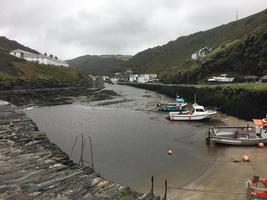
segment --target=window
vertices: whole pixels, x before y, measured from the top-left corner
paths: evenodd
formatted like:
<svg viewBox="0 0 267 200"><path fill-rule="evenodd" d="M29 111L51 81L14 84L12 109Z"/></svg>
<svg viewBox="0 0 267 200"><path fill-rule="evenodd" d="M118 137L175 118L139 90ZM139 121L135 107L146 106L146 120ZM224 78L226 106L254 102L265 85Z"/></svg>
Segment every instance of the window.
<svg viewBox="0 0 267 200"><path fill-rule="evenodd" d="M204 110L202 109L196 109L196 112L204 112Z"/></svg>

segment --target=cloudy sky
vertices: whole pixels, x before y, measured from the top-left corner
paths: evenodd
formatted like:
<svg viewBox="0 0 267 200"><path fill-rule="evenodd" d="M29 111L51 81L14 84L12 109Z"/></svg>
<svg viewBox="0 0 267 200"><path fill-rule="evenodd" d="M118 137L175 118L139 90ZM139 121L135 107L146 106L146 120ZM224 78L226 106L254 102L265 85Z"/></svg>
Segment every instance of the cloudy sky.
<svg viewBox="0 0 267 200"><path fill-rule="evenodd" d="M0 35L8 37L41 52L47 52L58 56L63 59L67 59L86 54L134 54L147 48L163 44L180 36L211 28L234 20L238 9L239 19L255 13L267 8L267 0L41 0L0 0Z"/></svg>

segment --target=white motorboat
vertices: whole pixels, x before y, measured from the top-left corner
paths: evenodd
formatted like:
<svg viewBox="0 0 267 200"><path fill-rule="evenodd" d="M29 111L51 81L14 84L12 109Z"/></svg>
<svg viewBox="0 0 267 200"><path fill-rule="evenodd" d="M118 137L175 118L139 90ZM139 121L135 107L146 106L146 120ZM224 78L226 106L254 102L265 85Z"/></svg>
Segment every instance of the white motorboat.
<svg viewBox="0 0 267 200"><path fill-rule="evenodd" d="M234 78L235 77L227 77L227 74L222 74L218 77L214 76L212 78L208 79L208 82L215 82L224 83L228 83L233 82Z"/></svg>
<svg viewBox="0 0 267 200"><path fill-rule="evenodd" d="M170 112L169 115L169 119L173 121L195 121L199 120L208 119L210 118L217 113L216 111L212 110L207 110L202 106L195 103L194 104L192 109L186 112Z"/></svg>

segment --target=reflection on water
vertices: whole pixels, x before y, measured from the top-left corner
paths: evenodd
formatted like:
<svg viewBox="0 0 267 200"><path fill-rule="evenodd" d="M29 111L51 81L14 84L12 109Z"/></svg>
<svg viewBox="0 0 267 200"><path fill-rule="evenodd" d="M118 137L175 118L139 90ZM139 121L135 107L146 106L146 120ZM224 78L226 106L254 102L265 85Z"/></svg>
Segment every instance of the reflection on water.
<svg viewBox="0 0 267 200"><path fill-rule="evenodd" d="M164 180L167 179L170 186L177 187L183 186L191 182L204 173L210 166L219 154L221 150L209 149L205 143L209 122L202 123L176 122L171 122L165 119L166 114L149 111L145 112L136 110L153 110L155 104L166 97L150 92L125 86L110 86L117 92L122 95L113 100L118 101L122 99L126 101L105 106L96 106L97 102L91 104L83 105L78 104L36 108L25 112L36 122L39 128L47 133L51 141L55 143L64 151L69 154L76 136L82 133L91 136L93 140L94 163L96 171L106 178L119 183L125 184L141 192L147 192L149 188L150 176L155 175L155 185L164 186ZM71 157L77 162L80 157L80 148L76 147ZM90 160L89 148L87 148L84 157L85 159ZM168 150L172 150L173 154L169 157ZM155 190L162 191L158 186ZM78 141L77 144L82 143Z"/></svg>

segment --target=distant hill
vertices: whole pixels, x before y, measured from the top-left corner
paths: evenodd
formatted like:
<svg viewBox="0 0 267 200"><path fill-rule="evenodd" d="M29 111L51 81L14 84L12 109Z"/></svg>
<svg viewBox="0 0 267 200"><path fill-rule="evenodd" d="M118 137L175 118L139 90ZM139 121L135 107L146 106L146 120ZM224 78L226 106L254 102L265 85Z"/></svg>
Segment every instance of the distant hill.
<svg viewBox="0 0 267 200"><path fill-rule="evenodd" d="M97 75L110 75L115 73L118 72L127 70L126 61L132 56L126 55L99 55L101 56L95 55L84 55L86 56L82 56L69 60L66 61L70 66L88 74Z"/></svg>
<svg viewBox="0 0 267 200"><path fill-rule="evenodd" d="M7 39L6 37L0 37L0 88L6 85L12 86L37 82L43 82L50 83L55 86L63 83L67 85L77 83L83 83L87 82L91 85L91 79L74 69L64 67L60 67L49 65L42 65L20 59L10 55L9 53L11 50L19 48L25 50L35 53L39 53L38 52L15 41Z"/></svg>
<svg viewBox="0 0 267 200"><path fill-rule="evenodd" d="M255 72L254 66L256 62L261 65L260 69L264 68L265 64L267 58L263 56L266 55L266 43L264 30L266 30L267 18L267 9L254 15L205 31L198 32L190 35L181 37L164 45L148 49L137 54L131 58L126 63L128 67L137 72L153 72L160 73L163 81L170 82L182 82L186 79L187 80L196 75L200 76L194 79L199 80L204 78L204 75L199 75L199 71L205 71L206 75L222 72L220 71L232 72L231 68L223 68L226 66L235 66L236 72L240 71L239 67L246 66L246 70L245 73L251 73ZM210 56L210 60L206 60L206 64L199 62L192 62L190 59L192 53L206 46L217 50L217 55ZM251 48L255 48L254 55L258 58L256 59L247 53L254 50L246 48L246 46L251 46ZM221 67L216 69L213 64ZM236 61L241 58L245 60L239 61ZM259 54L255 55L257 50ZM257 36L257 40L253 38ZM264 73L262 69L260 73ZM264 47L265 49L259 49ZM195 75L194 72L198 72Z"/></svg>
<svg viewBox="0 0 267 200"><path fill-rule="evenodd" d="M20 49L28 51L34 53L39 54L39 52L23 45L19 43L18 42L13 40L9 40L9 39L3 36L0 36L0 47L2 51L5 50L5 51L9 51L17 49Z"/></svg>

